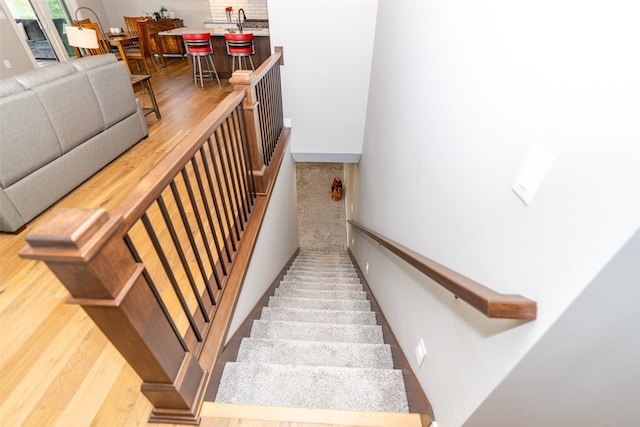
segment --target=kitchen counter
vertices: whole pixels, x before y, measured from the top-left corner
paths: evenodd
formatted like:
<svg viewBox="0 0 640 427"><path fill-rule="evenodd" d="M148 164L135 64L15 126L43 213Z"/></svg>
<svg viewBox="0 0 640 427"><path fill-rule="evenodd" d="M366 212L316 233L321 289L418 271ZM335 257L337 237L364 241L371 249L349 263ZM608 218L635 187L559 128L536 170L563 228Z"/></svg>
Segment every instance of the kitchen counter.
<svg viewBox="0 0 640 427"><path fill-rule="evenodd" d="M231 57L227 55L226 44L224 34L234 32L231 30L219 27L207 28L196 28L182 27L170 30L159 32L159 36L173 37L180 36L185 33L210 33L213 47L213 59L220 78L224 78L228 79L231 75ZM245 29L243 33L254 33L254 47L255 53L252 58L256 70L271 54L271 50L269 32L269 28L253 28Z"/></svg>
<svg viewBox="0 0 640 427"><path fill-rule="evenodd" d="M213 36L224 36L225 33L233 33L238 31L236 30L222 27L200 28L196 28L182 27L160 32L159 35L171 36L180 35L187 33L200 33L209 32ZM255 37L264 37L270 35L269 28L246 28L248 29L243 29L243 33L253 33Z"/></svg>

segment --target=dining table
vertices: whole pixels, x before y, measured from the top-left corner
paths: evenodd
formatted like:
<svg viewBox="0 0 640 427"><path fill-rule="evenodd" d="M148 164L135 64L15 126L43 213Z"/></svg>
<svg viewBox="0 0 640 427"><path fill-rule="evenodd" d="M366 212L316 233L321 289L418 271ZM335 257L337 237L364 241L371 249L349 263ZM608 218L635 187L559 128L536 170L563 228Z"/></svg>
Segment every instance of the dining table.
<svg viewBox="0 0 640 427"><path fill-rule="evenodd" d="M125 46L130 45L138 41L138 36L123 32L124 33L108 33L107 36L110 46L117 47L119 53L122 60L126 66L131 75L131 70L125 51Z"/></svg>

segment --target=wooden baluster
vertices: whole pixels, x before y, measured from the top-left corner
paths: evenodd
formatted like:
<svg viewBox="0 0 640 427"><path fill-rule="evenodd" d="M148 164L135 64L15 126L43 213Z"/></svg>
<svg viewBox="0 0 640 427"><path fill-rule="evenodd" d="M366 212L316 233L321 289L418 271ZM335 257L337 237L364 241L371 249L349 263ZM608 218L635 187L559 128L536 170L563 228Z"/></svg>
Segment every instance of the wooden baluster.
<svg viewBox="0 0 640 427"><path fill-rule="evenodd" d="M199 414L209 374L183 345L181 339L176 335L143 274L144 266L135 262L124 241L120 229L121 217L112 218L106 210L72 209L60 209L50 220L34 230L26 238L28 245L20 253L21 257L44 261L71 294L73 303L79 304L93 320L143 380L141 390L154 407L149 421L188 424L199 424Z"/></svg>
<svg viewBox="0 0 640 427"><path fill-rule="evenodd" d="M232 76L229 80L235 90L245 90L245 97L243 101L243 106L247 131L247 144L256 186L256 193L265 195L269 184L269 178L268 167L264 164L263 157L263 150L258 111L258 103L254 85L252 85L253 71L249 70L239 70L234 72Z"/></svg>

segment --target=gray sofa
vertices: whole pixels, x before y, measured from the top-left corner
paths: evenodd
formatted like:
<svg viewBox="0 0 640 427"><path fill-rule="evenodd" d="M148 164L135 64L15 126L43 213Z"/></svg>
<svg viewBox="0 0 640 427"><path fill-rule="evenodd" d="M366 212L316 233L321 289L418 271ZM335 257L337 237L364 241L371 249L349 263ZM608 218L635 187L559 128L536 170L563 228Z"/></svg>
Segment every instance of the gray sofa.
<svg viewBox="0 0 640 427"><path fill-rule="evenodd" d="M13 233L132 146L149 134L142 109L135 98L127 69L113 54L86 57L65 63L56 64L0 80L0 230Z"/></svg>

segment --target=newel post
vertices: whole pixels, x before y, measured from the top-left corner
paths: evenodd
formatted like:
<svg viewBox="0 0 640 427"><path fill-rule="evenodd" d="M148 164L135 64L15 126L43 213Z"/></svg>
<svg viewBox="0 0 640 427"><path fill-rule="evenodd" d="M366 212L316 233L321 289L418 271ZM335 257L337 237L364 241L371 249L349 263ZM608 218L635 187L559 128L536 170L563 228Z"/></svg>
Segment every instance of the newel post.
<svg viewBox="0 0 640 427"><path fill-rule="evenodd" d="M257 194L265 194L268 187L268 168L264 163L263 147L258 110L259 103L255 91L255 86L251 84L254 74L252 70L237 70L233 74L229 81L236 90L240 89L245 91L245 97L243 103L244 115L247 131L247 147L249 151L256 187Z"/></svg>
<svg viewBox="0 0 640 427"><path fill-rule="evenodd" d="M61 209L46 223L33 230L27 237L28 246L21 251L20 257L44 261L72 295L72 302L80 305L119 351L143 380L141 390L154 407L149 421L188 424L198 424L200 420L199 414L209 374L183 345L183 341L175 334L170 322L156 298L143 274L144 266L135 262L119 231L121 217L112 218L106 210L72 209Z"/></svg>

